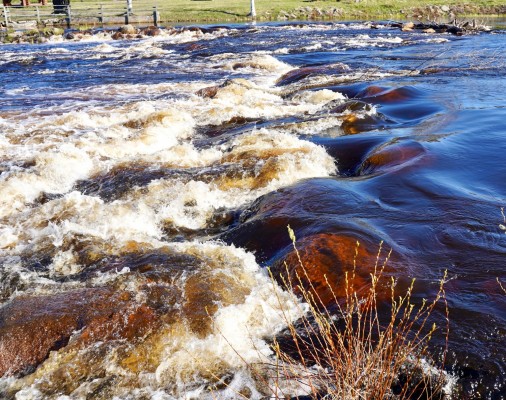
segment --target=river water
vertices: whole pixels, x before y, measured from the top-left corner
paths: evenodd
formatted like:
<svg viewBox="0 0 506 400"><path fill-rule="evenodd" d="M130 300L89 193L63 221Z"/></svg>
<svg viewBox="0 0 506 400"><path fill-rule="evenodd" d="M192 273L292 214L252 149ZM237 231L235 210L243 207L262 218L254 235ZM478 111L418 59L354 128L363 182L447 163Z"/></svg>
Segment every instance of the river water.
<svg viewBox="0 0 506 400"><path fill-rule="evenodd" d="M502 207L506 206L506 35L504 31L462 36L401 31L391 26L354 23L242 25L168 30L157 36L114 41L106 31L38 45L4 45L0 47L0 376L0 397L21 399L66 398L237 398L238 394L256 399L266 395L245 366L271 358L269 340L285 328L287 312L294 321L301 308L281 290L276 297L265 267L277 263L292 249L286 226L291 225L302 245L323 239L338 246L348 237L373 247L381 242L393 251L391 273L402 282L416 277L414 301L433 296L446 269L450 328L446 369L456 379L455 398L506 399L506 297L496 279L506 283L506 222ZM229 384L210 392L209 383L226 376ZM437 348L446 340L439 330L433 344ZM444 313L438 311L431 318L444 325Z"/></svg>

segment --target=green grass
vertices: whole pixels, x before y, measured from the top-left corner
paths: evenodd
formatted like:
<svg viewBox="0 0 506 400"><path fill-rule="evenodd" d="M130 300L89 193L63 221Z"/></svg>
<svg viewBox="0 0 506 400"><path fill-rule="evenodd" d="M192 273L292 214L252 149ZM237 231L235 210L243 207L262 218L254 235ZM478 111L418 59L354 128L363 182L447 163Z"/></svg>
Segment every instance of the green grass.
<svg viewBox="0 0 506 400"><path fill-rule="evenodd" d="M397 17L402 16L401 11L409 10L415 7L423 7L430 5L462 6L466 4L477 7L495 7L504 6L504 0L447 0L419 0L415 3L411 0L361 0L357 3L353 0L343 0L339 1L329 0L324 1L292 0L255 0L258 20L276 20L286 12L288 19L306 19L307 15L295 11L303 7L316 8L324 11L336 8L340 10L339 19L367 19L383 17ZM229 21L247 21L250 10L250 0L133 0L134 14L136 10L147 12L156 4L164 21L180 22ZM125 6L126 0L105 0L101 2L94 0L72 0L73 11L91 7L98 8L99 4L103 4L104 9L116 8ZM490 14L495 12L481 9L478 13ZM465 14L474 14L478 11L467 10ZM326 20L330 17L326 15Z"/></svg>

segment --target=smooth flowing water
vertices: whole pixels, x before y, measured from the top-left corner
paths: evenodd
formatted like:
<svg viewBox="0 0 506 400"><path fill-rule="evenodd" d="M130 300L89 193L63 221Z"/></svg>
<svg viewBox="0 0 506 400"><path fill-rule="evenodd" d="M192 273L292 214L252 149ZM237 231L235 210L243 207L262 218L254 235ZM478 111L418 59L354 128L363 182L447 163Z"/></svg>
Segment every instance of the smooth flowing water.
<svg viewBox="0 0 506 400"><path fill-rule="evenodd" d="M0 373L0 397L22 399L63 398L228 398L265 396L245 364L270 360L269 341L286 327L283 311L295 320L301 308L280 291L282 310L265 267L280 262L292 248L286 225L292 226L301 244L331 256L358 240L373 251L382 240L394 253L389 273L405 283L416 277L415 301L435 295L444 270L448 270L447 295L450 317L447 369L456 379L456 398L506 399L506 296L496 279L506 284L506 222L502 207L506 206L506 35L504 31L463 36L407 32L381 24L302 24L164 29L159 36L114 41L107 31L39 45L4 45L0 47ZM228 385L208 390L217 377L226 377ZM330 269L341 276L344 270L336 258ZM432 344L437 348L446 341L440 330ZM431 317L444 326L445 316L441 309Z"/></svg>

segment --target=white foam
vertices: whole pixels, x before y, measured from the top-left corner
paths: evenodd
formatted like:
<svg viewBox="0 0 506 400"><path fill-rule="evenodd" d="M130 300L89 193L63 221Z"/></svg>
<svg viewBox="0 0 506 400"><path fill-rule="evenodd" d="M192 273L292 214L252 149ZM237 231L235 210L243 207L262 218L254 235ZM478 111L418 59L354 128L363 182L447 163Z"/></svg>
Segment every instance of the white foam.
<svg viewBox="0 0 506 400"><path fill-rule="evenodd" d="M204 338L186 337L182 341L169 343L165 350L162 363L158 367L156 371L157 382L162 385L178 376L178 370L184 370L186 375L214 369L219 361L234 369L246 368L248 364L255 362L267 362L273 353L263 338L271 337L285 327L288 322L292 322L307 310L297 303L293 297L275 287L265 271L259 269L252 255L232 246L223 246L209 243L202 245L181 245L188 251L202 254L223 260L223 269L231 276L243 276L240 281L250 286L251 290L243 303L222 307L214 317L213 333Z"/></svg>
<svg viewBox="0 0 506 400"><path fill-rule="evenodd" d="M69 49L61 47L56 47L58 48L47 49L46 52L50 54L68 54L72 52Z"/></svg>
<svg viewBox="0 0 506 400"><path fill-rule="evenodd" d="M352 38L348 38L342 43L349 47L382 47L388 44L400 44L405 41L400 37L390 35L384 36L376 36L372 37L366 34L361 34L363 35L358 35Z"/></svg>
<svg viewBox="0 0 506 400"><path fill-rule="evenodd" d="M104 43L90 49L90 50L95 53L110 53L118 51L118 48L114 47L107 43Z"/></svg>
<svg viewBox="0 0 506 400"><path fill-rule="evenodd" d="M74 182L78 179L86 177L93 165L92 162L86 153L69 144L65 144L60 147L58 151L52 151L40 153L35 159L35 166L30 171L16 172L7 175L6 179L0 182L0 190L2 193L2 198L0 201L0 215L7 216L13 212L22 210L27 202L31 202L37 198L42 192L53 193L63 193L71 189Z"/></svg>
<svg viewBox="0 0 506 400"><path fill-rule="evenodd" d="M194 81L181 83L102 85L79 90L71 89L48 96L73 98L60 108L7 113L1 116L0 154L7 167L0 179L0 214L5 225L0 228L0 254L3 258L2 279L19 279L18 291L7 294L10 299L23 294L38 295L56 293L82 286L101 286L120 281L122 289L140 293L141 278L127 269L99 274L85 282L59 279L80 273L87 265L79 265L79 254L73 243L83 237L97 244L101 256L117 256L133 242L150 249L167 249L199 257L210 274L224 274L244 293L244 300L219 303L209 333L204 336L190 332L184 322L170 323L160 331L160 360L152 371L142 371L135 375L119 364L114 346L138 346L117 341L104 359L97 360L106 375L118 376L119 382L112 392L119 399L145 395L161 399L188 398L212 398L205 389L206 370L236 374L222 398L231 398L246 384L254 399L262 396L245 364L271 361L272 352L266 341L305 311L295 299L277 288L279 298L273 294L274 285L249 252L219 243L193 243L168 244L164 241L166 228L203 229L217 210L242 208L262 195L306 178L328 176L336 174L336 164L324 148L300 139L288 130L250 128L203 148L195 144L197 133L237 118L265 120L318 113L330 102L342 101L344 96L329 90L307 91L292 97L285 96L284 88L274 88L275 79L293 68L268 54L255 53L246 56L224 55L208 58L205 62L232 75L235 67L251 78L221 82ZM167 57L162 44L207 40L226 35L230 32L223 30L210 33L187 31L112 45L109 33L76 38L98 44L81 46L84 57ZM159 179L128 187L111 200L92 193L86 195L75 190L77 181L88 178L97 184L112 185L114 181L102 182L112 170L124 168L126 173L142 173L146 167L168 172ZM44 398L43 384L34 377L41 373L44 379L60 379L56 371L68 362L64 348L51 354L45 363L25 380L6 378L0 379L0 385L10 387L23 386L16 399ZM42 254L52 258L42 273L27 268L24 263ZM98 382L90 377L72 393L60 399L83 397ZM203 98L195 94L197 90L216 84L220 85L214 98ZM174 285L181 289L193 271L186 271ZM56 196L38 199L43 193ZM67 53L54 48L54 55ZM184 383L195 378L191 385Z"/></svg>
<svg viewBox="0 0 506 400"><path fill-rule="evenodd" d="M113 347L123 345L119 342L110 349L108 358L96 360L94 368L103 369L118 379L113 392L116 398L129 398L129 393L151 393L154 398L211 398L208 390L203 390L207 382L198 377L212 372L218 376L234 371L234 379L223 393L224 398L233 398L233 393L246 386L250 388L253 398L260 399L260 394L255 388L257 384L251 374L249 364L271 362L272 352L265 339L274 335L307 311L307 307L301 304L291 295L281 290L257 264L253 255L241 249L217 243L202 243L195 242L169 245L176 250L210 261L213 274L224 274L234 280L234 285L247 293L243 302L222 306L212 318L211 332L203 337L193 334L178 323L161 329L154 344L160 353L155 356L159 359L155 373L143 372L136 378L139 382L135 388L125 386L133 376L120 365ZM17 393L18 399L36 399L45 396L39 386L44 382L40 378L49 379L69 362L74 362L63 353L52 352L36 374L42 374L38 379L28 376L23 382L12 378L0 379L0 385L9 388L22 384L23 388ZM75 399L88 392L94 381L85 381L70 394L61 398ZM82 349L83 356L88 350ZM163 242L159 246L168 247ZM61 375L56 379L66 379ZM74 363L72 368L78 368Z"/></svg>

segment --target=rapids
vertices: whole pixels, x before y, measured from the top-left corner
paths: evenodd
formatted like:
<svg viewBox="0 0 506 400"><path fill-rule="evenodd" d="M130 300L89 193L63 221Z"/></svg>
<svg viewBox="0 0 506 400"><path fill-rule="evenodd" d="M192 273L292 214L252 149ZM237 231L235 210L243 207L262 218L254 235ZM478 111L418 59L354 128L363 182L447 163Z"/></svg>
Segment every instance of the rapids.
<svg viewBox="0 0 506 400"><path fill-rule="evenodd" d="M0 372L0 397L8 399L121 399L264 398L267 388L251 374L251 365L273 362L269 341L304 312L304 307L272 282L265 267L276 265L292 249L286 226L291 225L303 247L322 244L332 256L328 272L338 278L351 256L345 246L359 240L372 250L383 240L393 251L390 273L402 282L417 278L414 297L419 303L435 294L444 271L448 270L447 295L451 318L446 369L455 379L454 398L504 400L506 391L506 297L496 280L506 283L506 218L501 208L506 206L506 65L503 57L506 41L504 30L459 37L446 34L401 31L386 24L348 23L296 23L218 26L163 31L157 36L115 41L107 30L37 45L0 45ZM433 340L436 353L446 342L442 333ZM446 322L441 309L433 317L438 325Z"/></svg>

